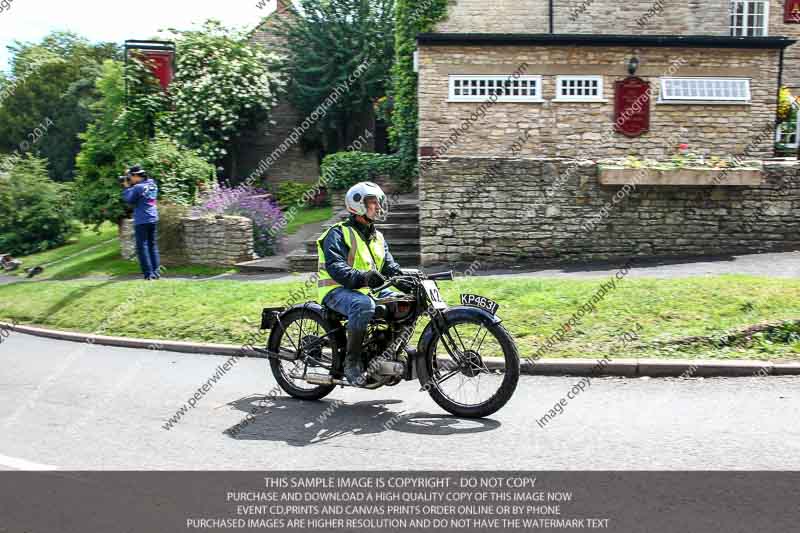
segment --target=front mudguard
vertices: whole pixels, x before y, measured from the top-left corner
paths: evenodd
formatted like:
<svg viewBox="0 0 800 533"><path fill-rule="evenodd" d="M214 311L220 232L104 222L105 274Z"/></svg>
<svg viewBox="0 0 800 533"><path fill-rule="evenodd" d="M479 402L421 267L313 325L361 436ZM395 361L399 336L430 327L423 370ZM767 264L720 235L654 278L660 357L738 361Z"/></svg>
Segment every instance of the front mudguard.
<svg viewBox="0 0 800 533"><path fill-rule="evenodd" d="M502 319L480 308L469 306L455 306L447 309L443 314L445 322L456 321L465 318L478 319L485 326L489 326L501 323ZM414 368L418 369L420 364L425 364L428 352L436 334L432 319L423 331L418 342Z"/></svg>

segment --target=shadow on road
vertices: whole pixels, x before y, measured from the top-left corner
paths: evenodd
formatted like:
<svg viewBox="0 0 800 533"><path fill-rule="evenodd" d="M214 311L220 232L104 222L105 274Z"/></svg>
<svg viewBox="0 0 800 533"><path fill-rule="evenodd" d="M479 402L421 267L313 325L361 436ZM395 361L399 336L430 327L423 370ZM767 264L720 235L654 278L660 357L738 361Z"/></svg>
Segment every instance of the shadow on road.
<svg viewBox="0 0 800 533"><path fill-rule="evenodd" d="M284 442L293 446L308 446L347 435L363 436L395 431L431 436L454 435L490 431L500 427L500 422L489 419L465 419L439 413L433 414L419 411L411 413L391 410L388 406L404 403L400 400L377 400L350 403L337 400L303 401L286 397L270 400L263 396L254 395L233 401L229 405L249 415L239 423L224 431L227 435L238 440L266 440Z"/></svg>

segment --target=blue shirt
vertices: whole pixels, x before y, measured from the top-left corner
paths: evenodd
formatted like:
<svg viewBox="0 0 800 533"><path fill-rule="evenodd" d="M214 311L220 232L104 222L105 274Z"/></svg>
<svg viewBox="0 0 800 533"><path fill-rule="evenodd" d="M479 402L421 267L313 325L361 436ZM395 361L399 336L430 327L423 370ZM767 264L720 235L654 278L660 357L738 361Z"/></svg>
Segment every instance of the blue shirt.
<svg viewBox="0 0 800 533"><path fill-rule="evenodd" d="M157 199L158 189L156 183L150 178L145 181L128 188L122 192L123 200L128 203L134 205L134 225L153 223L158 222Z"/></svg>

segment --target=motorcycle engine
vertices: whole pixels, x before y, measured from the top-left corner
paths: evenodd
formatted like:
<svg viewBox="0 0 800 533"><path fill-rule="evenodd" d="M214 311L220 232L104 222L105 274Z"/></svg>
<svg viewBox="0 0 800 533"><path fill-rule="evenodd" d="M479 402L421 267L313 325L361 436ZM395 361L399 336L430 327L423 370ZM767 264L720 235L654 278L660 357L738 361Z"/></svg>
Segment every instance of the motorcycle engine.
<svg viewBox="0 0 800 533"><path fill-rule="evenodd" d="M377 329L372 332L369 342L366 347L365 354L367 357L367 362L376 357L383 355L385 351L389 346L391 342L391 332L387 329Z"/></svg>
<svg viewBox="0 0 800 533"><path fill-rule="evenodd" d="M400 383L405 372L405 363L399 362L395 359L395 353L390 353L386 351L390 348L394 337L389 329L375 329L371 334L370 342L365 346L364 357L365 367L370 374L370 383L366 388L376 388L385 385L391 386Z"/></svg>

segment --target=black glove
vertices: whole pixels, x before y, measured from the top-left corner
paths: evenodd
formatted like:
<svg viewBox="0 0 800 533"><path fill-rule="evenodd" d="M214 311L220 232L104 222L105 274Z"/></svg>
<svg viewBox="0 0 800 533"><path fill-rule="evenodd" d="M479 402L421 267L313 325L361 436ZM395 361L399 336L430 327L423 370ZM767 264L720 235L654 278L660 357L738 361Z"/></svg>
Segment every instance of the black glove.
<svg viewBox="0 0 800 533"><path fill-rule="evenodd" d="M392 285L402 292L406 294L412 294L415 288L416 284L408 280L399 280L395 282Z"/></svg>
<svg viewBox="0 0 800 533"><path fill-rule="evenodd" d="M386 282L385 278L378 272L374 270L371 270L365 273L365 282L367 286L373 289L382 285Z"/></svg>

